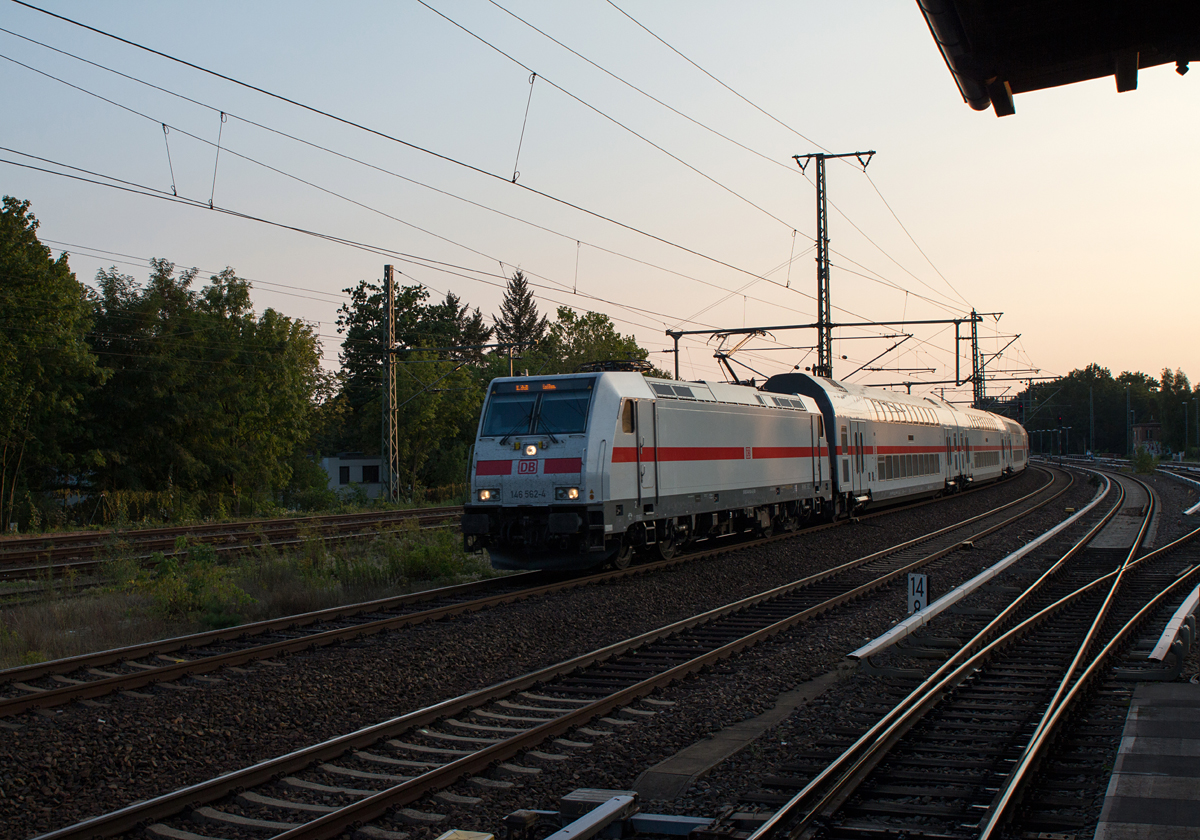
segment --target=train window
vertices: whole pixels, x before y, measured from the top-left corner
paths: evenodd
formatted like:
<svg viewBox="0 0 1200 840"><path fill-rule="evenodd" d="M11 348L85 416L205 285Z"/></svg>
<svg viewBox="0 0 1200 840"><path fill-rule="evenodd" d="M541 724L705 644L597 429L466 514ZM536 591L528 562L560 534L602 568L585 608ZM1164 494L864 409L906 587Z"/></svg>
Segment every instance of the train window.
<svg viewBox="0 0 1200 840"><path fill-rule="evenodd" d="M840 429L840 439L842 454L847 454L848 450L848 440L847 427L843 426Z"/></svg>
<svg viewBox="0 0 1200 840"><path fill-rule="evenodd" d="M586 429L587 418L591 395L591 391L559 391L557 392L545 392L540 395L541 400L535 424L534 433L563 434L574 434L583 433Z"/></svg>
<svg viewBox="0 0 1200 840"><path fill-rule="evenodd" d="M849 483L849 459L843 459L842 464L843 482Z"/></svg>
<svg viewBox="0 0 1200 840"><path fill-rule="evenodd" d="M627 399L623 401L621 417L622 433L634 433L634 401Z"/></svg>
<svg viewBox="0 0 1200 840"><path fill-rule="evenodd" d="M881 456L877 456L877 475L880 480L883 480L886 476L886 456L879 455Z"/></svg>
<svg viewBox="0 0 1200 840"><path fill-rule="evenodd" d="M817 420L818 438L824 438L823 421L823 416L818 415Z"/></svg>
<svg viewBox="0 0 1200 840"><path fill-rule="evenodd" d="M481 435L487 437L528 433L538 395L530 393L495 393L491 396Z"/></svg>

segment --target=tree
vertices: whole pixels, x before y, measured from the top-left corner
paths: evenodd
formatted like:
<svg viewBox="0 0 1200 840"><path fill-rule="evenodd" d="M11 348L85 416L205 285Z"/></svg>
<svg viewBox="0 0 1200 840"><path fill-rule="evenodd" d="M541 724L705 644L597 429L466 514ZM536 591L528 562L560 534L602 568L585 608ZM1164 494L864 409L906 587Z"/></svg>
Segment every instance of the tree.
<svg viewBox="0 0 1200 840"><path fill-rule="evenodd" d="M78 415L84 396L104 379L85 339L91 324L92 305L88 293L70 270L66 252L55 261L37 238L38 221L29 211L30 204L5 195L0 213L0 300L3 306L0 322L0 528L7 530L13 519L16 499L25 492L41 490L88 465L87 452L76 458L69 443L79 432Z"/></svg>
<svg viewBox="0 0 1200 840"><path fill-rule="evenodd" d="M640 347L633 335L622 336L606 314L591 311L579 314L569 307L564 306L557 309L556 319L550 326L540 352L549 361L541 370L545 373L568 373L576 371L582 364L605 361L645 361L649 355L648 351ZM672 378L663 372L655 370L650 375Z"/></svg>
<svg viewBox="0 0 1200 840"><path fill-rule="evenodd" d="M518 269L509 280L501 306L501 313L499 317L493 316L496 336L501 343L509 343L518 345L517 352L522 352L535 346L546 334L548 326L547 318L539 316L534 296L522 271Z"/></svg>
<svg viewBox="0 0 1200 840"><path fill-rule="evenodd" d="M387 332L386 313L387 301L386 290L381 283L360 281L356 286L342 290L349 295L349 301L338 308L337 332L345 336L339 356L346 397L353 411L358 412L366 403L379 398ZM399 286L395 294L396 339L403 346L421 345L419 327L428 293L421 285Z"/></svg>
<svg viewBox="0 0 1200 840"><path fill-rule="evenodd" d="M1163 425L1163 439L1173 450L1183 451L1185 444L1185 422L1186 412L1182 404L1192 399L1192 390L1187 375L1179 368L1173 372L1168 368L1163 368L1161 376L1157 402L1158 415Z"/></svg>
<svg viewBox="0 0 1200 840"><path fill-rule="evenodd" d="M176 274L174 263L152 259L152 274L144 288L114 269L97 273L101 294L93 341L112 377L90 402L90 415L103 459L96 471L97 482L104 488L162 491L177 487L190 491L233 495L237 506L246 497L267 501L275 498L291 478L294 451L308 440L316 400L328 390L327 376L320 371L320 341L310 326L269 309L256 317L250 302L250 284L226 268L197 293L190 288L198 273L193 269Z"/></svg>
<svg viewBox="0 0 1200 840"><path fill-rule="evenodd" d="M406 487L433 486L462 482L466 469L467 452L474 436L482 394L474 372L485 358L481 349L460 350L456 348L486 344L492 333L480 313L449 292L441 303L427 304L428 292L422 286L403 286L396 290L397 384L396 400L399 429L400 482ZM337 400L346 407L339 433L327 435L323 443L333 451L348 449L374 453L380 450L382 429L384 354L386 335L386 292L382 285L364 281L346 291L351 298L339 310L338 329L345 337L340 355L342 391ZM420 348L445 348L426 352Z"/></svg>
<svg viewBox="0 0 1200 840"><path fill-rule="evenodd" d="M449 348L444 354L449 358L470 361L477 364L484 362L485 352L481 345L488 344L495 330L486 324L478 306L473 310L452 292L448 292L442 303L427 307L421 320L422 346L439 346Z"/></svg>

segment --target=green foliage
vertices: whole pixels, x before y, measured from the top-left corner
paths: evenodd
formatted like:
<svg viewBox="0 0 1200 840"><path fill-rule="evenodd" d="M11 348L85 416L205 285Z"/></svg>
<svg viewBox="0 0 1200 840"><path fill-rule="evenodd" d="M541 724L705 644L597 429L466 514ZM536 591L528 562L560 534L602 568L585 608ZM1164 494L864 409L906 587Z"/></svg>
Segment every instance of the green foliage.
<svg viewBox="0 0 1200 840"><path fill-rule="evenodd" d="M1134 452L1131 460L1134 471L1140 474L1153 474L1159 465L1159 460L1144 447L1139 446Z"/></svg>
<svg viewBox="0 0 1200 840"><path fill-rule="evenodd" d="M235 612L254 600L237 584L235 568L218 564L214 550L208 545L187 545L186 538L180 538L176 546L176 554L165 556L160 552L154 556L155 564L151 569L139 569L126 584L130 591L150 596L154 613L161 618L171 619L200 618L207 626L218 627L231 626L243 620Z"/></svg>
<svg viewBox="0 0 1200 840"><path fill-rule="evenodd" d="M80 407L89 390L101 382L103 377L84 339L91 325L92 306L87 290L76 281L64 252L56 261L36 237L38 222L29 211L29 202L5 196L0 214L0 468L0 530L7 531L18 499L26 492L53 488L68 471L87 465L95 456L70 444L81 432Z"/></svg>
<svg viewBox="0 0 1200 840"><path fill-rule="evenodd" d="M308 512L323 510L331 510L338 506L339 500L336 492L328 488L328 475L318 462L297 450L291 461L292 478L282 495L282 504L287 508Z"/></svg>
<svg viewBox="0 0 1200 840"><path fill-rule="evenodd" d="M508 281L499 316L494 317L496 339L501 343L513 343L518 345L517 352L522 352L538 345L547 332L547 319L539 314L532 291L524 274L518 269Z"/></svg>
<svg viewBox="0 0 1200 840"><path fill-rule="evenodd" d="M604 361L628 360L645 361L649 353L639 346L633 335L621 336L609 316L596 312L577 313L569 307L564 306L557 309L555 321L550 325L546 337L535 350L527 354L521 365L536 374L573 373L584 363ZM668 373L656 370L651 375L672 378Z"/></svg>
<svg viewBox="0 0 1200 840"><path fill-rule="evenodd" d="M13 662L17 665L22 666L32 665L47 661L49 657L42 651L29 649L22 635L0 620L0 662Z"/></svg>
<svg viewBox="0 0 1200 840"><path fill-rule="evenodd" d="M1029 430L1056 429L1061 415L1063 426L1070 426L1070 454L1081 454L1089 448L1089 429L1094 419L1095 451L1127 454L1128 429L1133 424L1153 421L1162 423L1162 442L1171 450L1182 450L1185 439L1183 403L1188 402L1189 440L1196 442L1196 411L1200 404L1191 402L1200 396L1200 390L1192 389L1186 375L1180 370L1163 369L1160 380L1141 372L1124 372L1115 378L1108 369L1093 364L1058 379L1037 384L1018 396L1029 406L1024 423Z"/></svg>
<svg viewBox="0 0 1200 840"><path fill-rule="evenodd" d="M168 492L177 487L189 492L229 495L213 507L242 512L244 499L253 507L273 497L291 481L291 455L308 437L315 403L333 389L329 377L320 370L320 346L313 328L269 309L257 317L250 306L250 284L226 268L197 293L190 288L198 273L193 269L176 274L173 263L153 259L151 277L144 287L114 268L97 274L101 292L93 341L112 377L89 401L89 413L99 458L94 469L94 481L105 490Z"/></svg>
<svg viewBox="0 0 1200 840"><path fill-rule="evenodd" d="M472 310L452 293L438 304L427 304L428 292L421 286L406 286L396 289L397 386L396 396L399 430L399 479L406 498L416 498L421 488L461 481L467 469L466 454L473 439L483 394L477 371L484 356L478 346L488 341L491 333L478 309ZM382 349L386 341L386 295L383 285L364 281L346 291L351 299L339 311L338 330L345 336L340 357L342 364L342 389L335 401L345 409L320 440L322 452L353 451L380 452L384 358Z"/></svg>
<svg viewBox="0 0 1200 840"><path fill-rule="evenodd" d="M490 573L485 563L480 558L464 554L461 540L457 534L445 529L422 530L412 520L403 522L399 528L380 535L368 547L366 553L372 560L364 563L360 557L341 556L333 558L330 571L343 587L369 590L384 587L408 587L415 583L447 580L465 576L483 576Z"/></svg>

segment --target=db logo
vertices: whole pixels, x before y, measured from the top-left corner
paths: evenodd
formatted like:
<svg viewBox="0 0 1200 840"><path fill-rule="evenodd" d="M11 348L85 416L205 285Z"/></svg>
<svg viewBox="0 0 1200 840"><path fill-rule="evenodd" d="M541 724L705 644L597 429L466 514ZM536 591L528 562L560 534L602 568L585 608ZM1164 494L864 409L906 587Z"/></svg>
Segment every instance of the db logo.
<svg viewBox="0 0 1200 840"><path fill-rule="evenodd" d="M533 474L537 474L538 470L538 464L537 460L518 460L518 474L526 475Z"/></svg>

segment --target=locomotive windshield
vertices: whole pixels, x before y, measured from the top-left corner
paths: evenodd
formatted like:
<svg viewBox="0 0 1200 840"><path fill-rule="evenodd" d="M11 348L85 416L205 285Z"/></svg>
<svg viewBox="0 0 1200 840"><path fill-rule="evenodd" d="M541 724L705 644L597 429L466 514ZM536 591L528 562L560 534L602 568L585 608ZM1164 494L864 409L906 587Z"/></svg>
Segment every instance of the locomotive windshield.
<svg viewBox="0 0 1200 840"><path fill-rule="evenodd" d="M530 383L504 382L494 383L481 432L482 437L507 436L525 434L579 434L585 431L594 380L588 378Z"/></svg>

